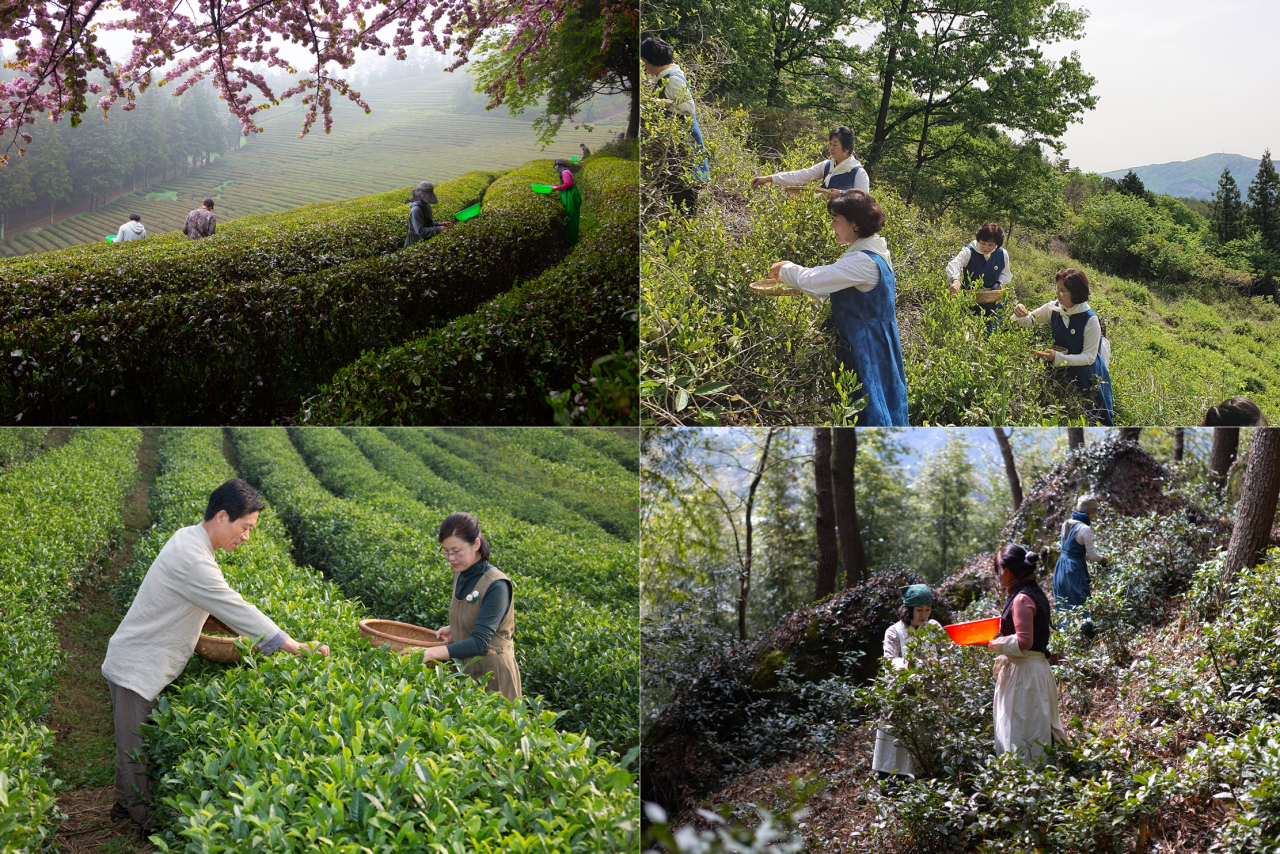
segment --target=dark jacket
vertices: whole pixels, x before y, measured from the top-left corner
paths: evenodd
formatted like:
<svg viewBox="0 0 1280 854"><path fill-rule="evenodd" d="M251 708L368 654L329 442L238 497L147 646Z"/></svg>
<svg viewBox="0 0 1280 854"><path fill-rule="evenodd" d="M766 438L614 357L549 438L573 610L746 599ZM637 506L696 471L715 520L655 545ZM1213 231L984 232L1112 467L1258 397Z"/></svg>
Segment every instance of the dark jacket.
<svg viewBox="0 0 1280 854"><path fill-rule="evenodd" d="M418 201L413 201L410 208L408 232L403 246L407 248L421 239L425 239L433 236L444 230L443 226L434 224L430 204Z"/></svg>

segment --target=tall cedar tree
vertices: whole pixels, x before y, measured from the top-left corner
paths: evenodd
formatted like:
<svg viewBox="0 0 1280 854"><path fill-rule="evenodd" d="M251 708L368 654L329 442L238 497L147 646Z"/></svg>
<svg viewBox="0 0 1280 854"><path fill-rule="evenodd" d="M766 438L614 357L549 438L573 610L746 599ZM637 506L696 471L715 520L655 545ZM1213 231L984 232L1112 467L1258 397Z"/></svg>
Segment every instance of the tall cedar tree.
<svg viewBox="0 0 1280 854"><path fill-rule="evenodd" d="M1214 230L1219 240L1224 243L1245 237L1246 213L1237 183L1228 167L1224 167L1211 202L1211 218Z"/></svg>
<svg viewBox="0 0 1280 854"><path fill-rule="evenodd" d="M1221 572L1221 584L1224 590L1229 588L1237 571L1246 566L1253 566L1261 559L1268 545L1280 495L1280 428L1265 427L1256 429L1249 447L1249 458L1234 526Z"/></svg>
<svg viewBox="0 0 1280 854"><path fill-rule="evenodd" d="M855 473L857 450L857 440L856 427L833 428L833 445L832 466L834 501L840 550L840 560L845 572L845 587L851 588L865 581L869 575L865 551L856 509Z"/></svg>
<svg viewBox="0 0 1280 854"><path fill-rule="evenodd" d="M815 601L834 593L838 566L838 549L835 524L835 508L833 496L832 465L832 439L830 427L814 427L814 467L816 502L815 526L818 555L815 582Z"/></svg>
<svg viewBox="0 0 1280 854"><path fill-rule="evenodd" d="M1248 195L1250 206L1250 218L1257 229L1266 247L1273 252L1280 252L1280 179L1272 162L1269 148L1264 153L1257 172L1248 189Z"/></svg>
<svg viewBox="0 0 1280 854"><path fill-rule="evenodd" d="M1116 188L1117 192L1139 198L1145 198L1145 188L1139 177L1130 169L1117 183Z"/></svg>

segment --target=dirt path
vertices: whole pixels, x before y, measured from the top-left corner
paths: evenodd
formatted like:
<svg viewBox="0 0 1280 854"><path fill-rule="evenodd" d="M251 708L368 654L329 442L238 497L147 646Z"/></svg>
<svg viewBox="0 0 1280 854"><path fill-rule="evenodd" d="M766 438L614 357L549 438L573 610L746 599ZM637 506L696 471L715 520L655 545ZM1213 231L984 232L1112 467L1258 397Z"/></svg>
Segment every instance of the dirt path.
<svg viewBox="0 0 1280 854"><path fill-rule="evenodd" d="M111 823L110 816L115 755L112 713L107 684L99 670L110 637L120 620L111 587L132 556L134 545L150 525L147 508L150 487L155 479L159 429L143 429L143 440L137 453L138 471L136 491L124 506L125 533L118 548L104 559L101 572L80 591L80 598L56 621L61 649L66 656L54 695L49 725L56 735L50 763L56 775L73 789L60 794L57 807L68 816L54 840L64 854L147 852L155 850L141 840L134 822Z"/></svg>

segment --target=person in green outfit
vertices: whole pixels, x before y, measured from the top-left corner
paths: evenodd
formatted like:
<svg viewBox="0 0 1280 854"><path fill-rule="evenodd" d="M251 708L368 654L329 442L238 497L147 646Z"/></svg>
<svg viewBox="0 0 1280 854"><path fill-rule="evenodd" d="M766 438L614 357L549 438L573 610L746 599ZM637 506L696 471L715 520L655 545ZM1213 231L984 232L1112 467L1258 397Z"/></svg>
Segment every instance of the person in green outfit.
<svg viewBox="0 0 1280 854"><path fill-rule="evenodd" d="M566 244L571 246L576 245L578 239L580 212L582 201L581 195L569 166L569 162L564 159L557 159L554 164L561 177L561 183L553 185L553 189L558 190L565 211L566 219L564 234Z"/></svg>

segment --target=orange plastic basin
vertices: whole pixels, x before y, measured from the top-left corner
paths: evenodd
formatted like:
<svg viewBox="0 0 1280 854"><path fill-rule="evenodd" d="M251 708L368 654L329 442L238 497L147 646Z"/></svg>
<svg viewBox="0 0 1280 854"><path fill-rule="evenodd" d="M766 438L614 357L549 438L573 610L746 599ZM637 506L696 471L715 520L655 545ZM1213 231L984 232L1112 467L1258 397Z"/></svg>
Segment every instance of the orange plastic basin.
<svg viewBox="0 0 1280 854"><path fill-rule="evenodd" d="M999 632L1000 617L986 619L945 626L944 628L952 639L959 645L971 645L984 643L996 638Z"/></svg>

